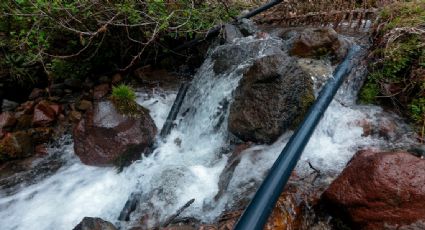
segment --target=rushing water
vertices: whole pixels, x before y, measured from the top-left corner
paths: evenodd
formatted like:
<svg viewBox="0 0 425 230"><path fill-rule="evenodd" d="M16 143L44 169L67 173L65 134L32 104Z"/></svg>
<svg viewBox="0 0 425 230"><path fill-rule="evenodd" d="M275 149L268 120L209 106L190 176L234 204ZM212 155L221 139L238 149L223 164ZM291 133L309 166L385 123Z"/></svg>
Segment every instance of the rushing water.
<svg viewBox="0 0 425 230"><path fill-rule="evenodd" d="M74 154L72 143L49 149L50 154L60 152L67 163L55 174L37 183L26 187L11 195L0 194L0 229L70 229L86 216L99 217L126 228L138 222L140 217L146 214L146 224L153 226L165 220L191 199L195 199L194 203L182 213L182 217L190 217L207 222L213 221L243 195L251 196L262 179L286 143L291 133L285 133L272 145L258 145L245 150L240 163L236 168L225 193L219 200L213 199L219 191L219 178L228 160L227 106L232 100L232 92L236 88L244 70L254 59L267 54L271 48L282 43L272 38L265 38L261 43L255 54L232 66L230 70L219 75L214 74L212 61L208 58L198 72L193 81L176 122L176 127L165 140L159 140L154 153L136 162L119 174L114 168L100 168L83 165ZM365 120L374 123L378 122L383 113L381 108L372 106L360 106L355 104L355 91L358 87L357 78L362 75L362 69L358 68L337 94L336 99L332 102L306 148L296 169L300 175L310 172L309 162L322 172L338 173L357 150L364 147L377 147L390 145L387 140L378 136L363 136L363 129L358 125L358 121ZM175 92L163 92L149 93L143 92L138 94L138 102L149 109L157 127L161 128L175 97ZM117 221L120 211L132 192L139 192L142 196L138 210L131 217L132 222L128 225ZM237 41L241 46L260 41L259 39L245 38ZM328 63L328 72L333 69ZM404 142L409 138L400 137ZM63 139L68 141L70 136Z"/></svg>

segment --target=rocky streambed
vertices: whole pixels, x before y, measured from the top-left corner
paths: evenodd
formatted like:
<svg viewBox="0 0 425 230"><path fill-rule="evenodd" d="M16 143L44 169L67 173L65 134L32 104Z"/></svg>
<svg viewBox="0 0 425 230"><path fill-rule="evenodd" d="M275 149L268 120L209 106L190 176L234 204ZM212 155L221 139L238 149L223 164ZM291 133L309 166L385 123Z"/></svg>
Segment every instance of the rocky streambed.
<svg viewBox="0 0 425 230"><path fill-rule="evenodd" d="M298 28L261 31L252 24L245 24L239 27L229 25L225 27L224 36L211 47L202 66L197 70L170 135L163 140L156 135L164 122L176 95L176 87L162 87L163 72L152 73L142 68L137 71L145 75L143 87L153 79L155 83L146 88L137 90L139 108L135 115L121 114L108 97L111 86L123 80L117 75L104 82L81 84L84 93L71 96L69 101L61 102L60 98L47 97L43 91L34 91L30 101L17 106L5 108L0 117L2 153L0 188L0 225L5 229L71 229L146 229L162 227L168 229L231 229L318 93L352 43L362 45L362 51L354 61L355 67L330 106L312 137L277 204L265 229L334 229L343 228L364 229L422 229L425 218L423 207L425 171L422 146L415 142L415 135L403 119L379 107L356 104L356 96L366 73L364 60L369 45L361 39L341 36L331 29ZM119 218L126 200L137 197L127 218ZM51 132L44 139L40 137L44 130ZM113 165L124 166L120 172Z"/></svg>

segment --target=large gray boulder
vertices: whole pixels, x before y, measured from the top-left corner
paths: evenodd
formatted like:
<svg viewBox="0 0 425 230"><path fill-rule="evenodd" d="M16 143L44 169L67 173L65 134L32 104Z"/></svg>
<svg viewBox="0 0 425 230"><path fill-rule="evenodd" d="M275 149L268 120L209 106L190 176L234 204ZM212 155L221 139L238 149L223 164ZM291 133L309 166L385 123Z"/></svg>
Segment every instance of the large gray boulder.
<svg viewBox="0 0 425 230"><path fill-rule="evenodd" d="M244 75L235 93L234 101L231 106L228 122L229 131L244 141L250 141L260 143L272 143L284 132L292 127L296 127L298 123L302 120L303 115L314 100L313 84L308 74L299 67L295 58L290 57L282 52L257 59Z"/></svg>

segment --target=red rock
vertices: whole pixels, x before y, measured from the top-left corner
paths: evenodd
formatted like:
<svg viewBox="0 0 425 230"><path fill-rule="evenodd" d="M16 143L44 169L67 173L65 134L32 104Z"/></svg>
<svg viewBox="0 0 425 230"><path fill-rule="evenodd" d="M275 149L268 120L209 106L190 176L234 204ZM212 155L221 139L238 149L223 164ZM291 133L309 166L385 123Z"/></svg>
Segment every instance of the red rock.
<svg viewBox="0 0 425 230"><path fill-rule="evenodd" d="M17 121L13 113L11 112L2 112L4 113L0 113L0 130L9 130L15 125Z"/></svg>
<svg viewBox="0 0 425 230"><path fill-rule="evenodd" d="M17 111L22 112L24 114L32 114L33 112L34 107L35 103L34 101L29 101L22 103L17 109Z"/></svg>
<svg viewBox="0 0 425 230"><path fill-rule="evenodd" d="M111 87L107 84L103 84L96 86L94 89L93 94L93 98L97 100L104 98L109 92L110 88Z"/></svg>
<svg viewBox="0 0 425 230"><path fill-rule="evenodd" d="M48 153L46 146L44 144L40 144L40 145L35 146L35 151L34 151L37 156L46 156Z"/></svg>
<svg viewBox="0 0 425 230"><path fill-rule="evenodd" d="M34 88L29 96L30 101L31 100L34 100L40 97L42 97L45 92L45 90L44 89Z"/></svg>
<svg viewBox="0 0 425 230"><path fill-rule="evenodd" d="M353 229L382 229L386 226L402 226L425 220L425 161L407 152L375 152L367 150L357 152L348 165L341 174L330 186L322 196L322 201L334 215L346 220L352 225Z"/></svg>
<svg viewBox="0 0 425 230"><path fill-rule="evenodd" d="M33 119L32 120L32 124L35 126L47 126L55 122L56 118L59 113L60 109L60 106L56 104L43 100L36 105L34 109Z"/></svg>
<svg viewBox="0 0 425 230"><path fill-rule="evenodd" d="M147 149L153 142L157 131L156 127L151 117L147 113L140 111L140 116L127 116L119 114L112 102L108 101L103 101L94 103L94 109L90 111L86 112L86 116L76 125L73 131L75 153L76 153L84 164L100 166L107 166L120 162L125 164L139 158L143 151Z"/></svg>

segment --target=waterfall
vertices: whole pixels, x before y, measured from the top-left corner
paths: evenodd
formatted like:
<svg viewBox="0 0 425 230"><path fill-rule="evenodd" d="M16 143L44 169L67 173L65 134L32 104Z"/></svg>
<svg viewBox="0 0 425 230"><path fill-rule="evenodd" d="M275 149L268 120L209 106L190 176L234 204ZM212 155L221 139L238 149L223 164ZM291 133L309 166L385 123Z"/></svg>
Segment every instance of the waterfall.
<svg viewBox="0 0 425 230"><path fill-rule="evenodd" d="M70 229L86 216L97 216L121 226L126 229L142 221L150 226L154 226L168 218L191 199L195 199L194 203L182 212L181 217L190 217L205 222L212 222L227 209L231 209L241 200L251 197L289 138L292 132L284 133L273 145L256 145L244 151L227 189L218 200L214 199L219 191L219 178L227 164L229 152L229 135L227 129L228 109L232 102L233 94L244 72L254 60L273 53L284 48L286 44L279 38L270 37L262 38L247 37L213 48L195 76L176 121L175 127L165 140L158 139L157 147L151 155L144 157L119 173L113 168L100 168L83 165L74 154L72 142L48 149L50 154L59 154L68 162L53 175L37 183L23 187L12 194L0 194L0 225L2 229ZM358 89L357 77L353 73L328 109L306 148L295 171L301 175L310 173L309 163L322 172L334 175L342 170L352 155L359 149L366 146L389 146L389 141L381 137L373 136L363 136L363 131L356 121L365 120L376 122L383 113L381 108L373 106L360 106L356 104L353 90ZM138 103L149 109L157 127L162 127L176 94L160 92L152 94L139 93ZM126 200L134 191L142 194L138 209L132 214L130 224L120 223L116 220ZM223 55L227 58L224 64L227 68L217 74L213 57ZM327 66L332 70L332 66L324 61Z"/></svg>

